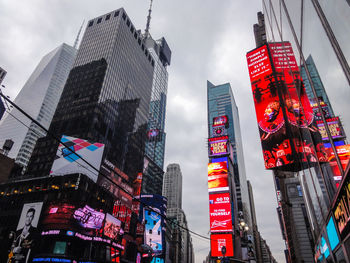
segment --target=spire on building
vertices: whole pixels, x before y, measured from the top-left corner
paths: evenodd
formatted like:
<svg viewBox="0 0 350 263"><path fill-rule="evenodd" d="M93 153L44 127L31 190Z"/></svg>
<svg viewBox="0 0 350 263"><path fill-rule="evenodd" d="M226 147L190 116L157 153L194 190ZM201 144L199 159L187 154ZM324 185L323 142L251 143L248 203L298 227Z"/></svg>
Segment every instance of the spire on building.
<svg viewBox="0 0 350 263"><path fill-rule="evenodd" d="M150 6L148 12L146 27L145 32L145 37L146 39L149 35L149 31L150 25L151 16L152 8L153 0L150 1Z"/></svg>
<svg viewBox="0 0 350 263"><path fill-rule="evenodd" d="M85 22L85 19L84 19L79 30L73 46L75 49L78 49L78 45L80 36L83 26Z"/></svg>

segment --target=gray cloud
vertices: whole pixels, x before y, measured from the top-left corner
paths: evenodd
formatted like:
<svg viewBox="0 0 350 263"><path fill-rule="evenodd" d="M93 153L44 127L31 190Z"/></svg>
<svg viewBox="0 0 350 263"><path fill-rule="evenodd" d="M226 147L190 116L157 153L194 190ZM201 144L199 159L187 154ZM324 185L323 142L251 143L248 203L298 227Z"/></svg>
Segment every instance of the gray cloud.
<svg viewBox="0 0 350 263"><path fill-rule="evenodd" d="M207 151L206 144L207 132L206 83L207 79L216 84L230 82L239 108L247 175L253 186L259 229L279 262L284 261L282 240L276 213L276 203L271 172L264 170L259 138L245 57L246 52L255 47L252 26L256 21L256 12L260 10L261 4L259 0L250 1L248 6L246 1L181 0L175 1L169 0L155 1L151 25L151 34L155 39L165 36L173 53L172 64L169 68L169 84L166 129L167 133L166 154L165 164L179 162L183 175L183 205L190 229L203 235L208 235L209 226L207 180ZM3 0L0 12L0 31L3 35L0 39L0 63L8 72L4 82L7 87L4 92L14 98L43 55L63 42L73 44L81 22L123 6L136 27L144 31L149 1L123 0L113 1L101 0L97 1L87 0L35 0L19 1ZM192 236L196 253L196 262L202 262L209 252L209 242L197 237Z"/></svg>

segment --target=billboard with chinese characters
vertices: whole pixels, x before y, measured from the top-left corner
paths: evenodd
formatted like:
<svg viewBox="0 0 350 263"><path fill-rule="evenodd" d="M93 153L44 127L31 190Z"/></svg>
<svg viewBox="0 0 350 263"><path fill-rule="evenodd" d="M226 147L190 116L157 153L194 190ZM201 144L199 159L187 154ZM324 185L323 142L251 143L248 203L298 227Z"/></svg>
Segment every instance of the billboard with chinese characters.
<svg viewBox="0 0 350 263"><path fill-rule="evenodd" d="M232 232L232 217L230 197L229 193L225 193L209 194L209 206L210 226L210 230L212 233L215 232Z"/></svg>
<svg viewBox="0 0 350 263"><path fill-rule="evenodd" d="M90 142L86 140L68 136L63 135L61 139L61 143L59 144L55 159L51 168L50 175L56 176L68 174L79 173L87 175L90 179L96 182L98 177L98 171L100 167L102 159L104 149L105 145L100 143L94 142ZM81 160L81 157L97 169L96 170L89 166L88 164ZM65 145L61 144L64 143Z"/></svg>
<svg viewBox="0 0 350 263"><path fill-rule="evenodd" d="M225 155L229 154L228 147L228 136L222 136L218 137L208 138L209 148L209 155L210 157L214 157L218 156Z"/></svg>
<svg viewBox="0 0 350 263"><path fill-rule="evenodd" d="M314 114L303 85L290 42L281 42L279 43L271 43L253 50L247 53L247 60L257 118L265 164L266 169L271 169L278 168L289 171L296 171L301 169L300 163L316 163L318 157L320 161L326 161L323 144L314 119Z"/></svg>
<svg viewBox="0 0 350 263"><path fill-rule="evenodd" d="M208 190L209 192L222 191L227 191L229 190L228 179L228 173L227 162L226 161L222 162L208 163Z"/></svg>
<svg viewBox="0 0 350 263"><path fill-rule="evenodd" d="M212 234L211 237L211 256L214 257L222 257L223 255L221 251L223 246L227 247L226 248L226 252L225 257L233 257L234 255L233 242L233 238L232 234Z"/></svg>

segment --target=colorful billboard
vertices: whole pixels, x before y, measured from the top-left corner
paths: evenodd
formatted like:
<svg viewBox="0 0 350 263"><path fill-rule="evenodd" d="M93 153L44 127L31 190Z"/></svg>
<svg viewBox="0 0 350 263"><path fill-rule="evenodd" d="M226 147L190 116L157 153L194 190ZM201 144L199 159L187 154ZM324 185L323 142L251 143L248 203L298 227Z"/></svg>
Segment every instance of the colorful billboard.
<svg viewBox="0 0 350 263"><path fill-rule="evenodd" d="M336 228L338 229L341 239L342 241L349 234L350 230L350 222L349 224L350 218L350 177L348 173L348 176L345 178L333 208L333 216Z"/></svg>
<svg viewBox="0 0 350 263"><path fill-rule="evenodd" d="M113 216L107 213L106 215L104 229L104 235L114 240L117 239L120 233L121 229L121 221L116 218Z"/></svg>
<svg viewBox="0 0 350 263"><path fill-rule="evenodd" d="M322 161L327 161L322 146L322 141L314 120L314 114L304 88L297 64L290 43L285 42L279 43L270 43L247 53L247 59L248 67L252 88L257 119L260 135L266 169L270 169L279 168L285 170L297 171L301 169L300 162L317 163L317 156Z"/></svg>
<svg viewBox="0 0 350 263"><path fill-rule="evenodd" d="M209 204L210 226L210 231L213 232L232 232L232 217L230 197L229 193L228 192L226 193L210 194L209 197Z"/></svg>
<svg viewBox="0 0 350 263"><path fill-rule="evenodd" d="M340 122L339 117L335 117L333 118L327 118L326 121L332 137L334 139L341 139L346 137L343 130L342 126ZM317 126L322 138L322 140L327 141L329 141L328 135L327 135L325 126L323 121L317 121Z"/></svg>
<svg viewBox="0 0 350 263"><path fill-rule="evenodd" d="M215 127L220 126L225 126L227 128L229 125L228 117L225 115L217 117L215 117L213 119L213 125L211 126Z"/></svg>
<svg viewBox="0 0 350 263"><path fill-rule="evenodd" d="M346 144L348 145L335 146L336 150L342 166L342 169L345 171L350 159L350 144ZM334 152L332 148L326 148L328 157L328 161L332 169L334 178L336 181L340 181L342 178L341 174L342 174L337 164L336 159Z"/></svg>
<svg viewBox="0 0 350 263"><path fill-rule="evenodd" d="M102 212L97 211L87 205L83 206L85 207L79 208L74 211L73 218L75 218L81 227L85 228L90 229L101 229L105 216L106 215Z"/></svg>
<svg viewBox="0 0 350 263"><path fill-rule="evenodd" d="M208 190L209 192L222 191L227 191L229 190L228 179L228 175L227 162L217 162L215 163L209 163L208 166Z"/></svg>
<svg viewBox="0 0 350 263"><path fill-rule="evenodd" d="M154 253L157 254L161 254L163 249L162 234L161 220L161 216L158 214L150 210L146 209L144 209L145 231L145 243L150 246L152 247Z"/></svg>
<svg viewBox="0 0 350 263"><path fill-rule="evenodd" d="M210 137L208 141L209 143L209 155L210 157L214 157L218 156L225 155L229 154L228 147L228 139L221 139L224 137L228 137L226 136L220 136L222 137L211 138Z"/></svg>
<svg viewBox="0 0 350 263"><path fill-rule="evenodd" d="M330 217L329 222L327 224L326 228L327 234L331 249L333 251L339 243L339 238L336 229L333 219L333 217Z"/></svg>
<svg viewBox="0 0 350 263"><path fill-rule="evenodd" d="M55 159L51 168L50 175L59 176L67 174L79 173L87 175L90 179L96 182L98 178L98 172L81 160L81 156L89 163L98 170L99 170L101 164L104 148L104 144L90 142L86 140L81 139L67 136L63 135L61 139L61 143L59 144ZM63 143L68 146L68 148L62 144Z"/></svg>
<svg viewBox="0 0 350 263"><path fill-rule="evenodd" d="M233 238L232 234L212 234L211 237L211 256L214 257L222 257L223 255L221 251L223 246L227 247L226 248L226 252L225 257L233 257L234 255L233 242Z"/></svg>

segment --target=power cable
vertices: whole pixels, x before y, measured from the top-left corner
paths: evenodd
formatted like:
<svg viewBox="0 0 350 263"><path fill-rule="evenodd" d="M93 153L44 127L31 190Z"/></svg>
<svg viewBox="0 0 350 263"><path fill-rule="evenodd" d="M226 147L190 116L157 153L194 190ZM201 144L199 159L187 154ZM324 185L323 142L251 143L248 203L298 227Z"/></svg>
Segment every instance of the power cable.
<svg viewBox="0 0 350 263"><path fill-rule="evenodd" d="M10 103L11 105L28 118L35 124L45 131L48 135L60 143L68 149L71 153L76 155L80 159L94 170L97 172L97 176L101 175L111 183L131 196L133 196L133 195L120 186L118 185L99 171L95 166L91 164L87 161L81 156L75 152L75 150L70 147L60 139L53 134L23 110L8 98L1 92L0 91L0 96L6 101ZM171 222L180 228L191 233L196 236L207 240L211 240L211 238L205 236L197 233L181 225L175 221L171 218L168 218L162 214L155 210L150 206L140 200L140 199L133 197L133 200L140 203L141 204L145 207L149 209L159 215L164 219ZM22 122L20 121L22 124L29 128L29 127ZM87 167L83 166L82 167L88 170Z"/></svg>

